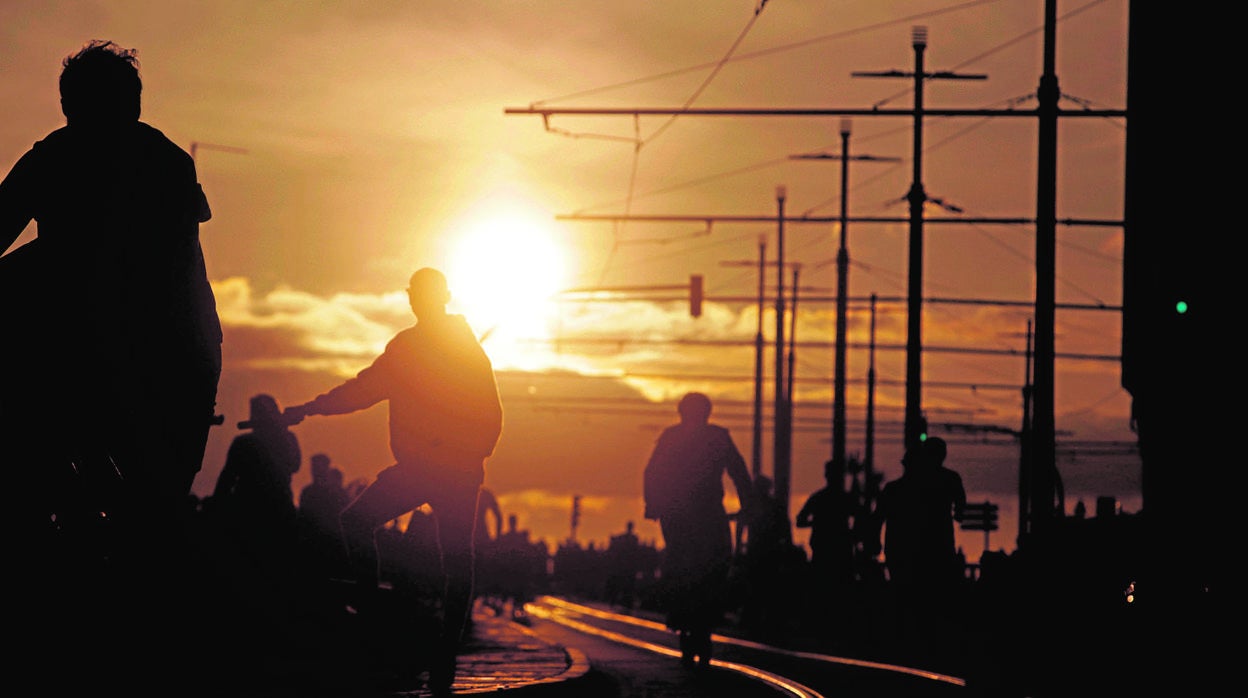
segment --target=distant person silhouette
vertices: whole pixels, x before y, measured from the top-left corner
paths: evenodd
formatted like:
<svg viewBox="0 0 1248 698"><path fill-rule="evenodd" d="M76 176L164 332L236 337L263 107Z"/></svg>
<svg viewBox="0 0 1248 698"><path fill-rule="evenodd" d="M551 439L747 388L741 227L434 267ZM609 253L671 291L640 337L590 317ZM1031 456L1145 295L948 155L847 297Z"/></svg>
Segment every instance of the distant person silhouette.
<svg viewBox="0 0 1248 698"><path fill-rule="evenodd" d="M626 522L625 532L610 536L605 554L607 571L605 599L610 605L633 609L639 602L638 591L638 576L643 572L643 564L641 543L635 531L635 523L631 520Z"/></svg>
<svg viewBox="0 0 1248 698"><path fill-rule="evenodd" d="M518 529L518 518L514 513L507 516L507 527L493 544L493 555L485 560L486 586L483 590L486 604L497 613L509 613L512 620L526 624L530 622L525 606L545 584L549 554L544 542L530 540L530 531Z"/></svg>
<svg viewBox="0 0 1248 698"><path fill-rule="evenodd" d="M107 507L112 542L107 570L114 592L134 592L138 599L109 598L108 606L131 613L159 608L153 620L173 622L187 592L174 565L188 530L186 498L201 467L214 412L221 367L221 330L199 240L199 226L211 216L190 155L140 118L142 82L135 51L98 39L64 59L59 79L60 105L66 122L24 153L0 183L0 254L6 253L33 220L38 227L35 239L3 257L5 387L0 390L0 441L7 452L24 458L32 495L19 506L31 507L45 526L54 496L38 478L73 466L110 472L118 486ZM170 647L163 631L140 629L128 615L130 642L114 642L111 649L124 654L133 643L146 642L144 651ZM78 578L74 593L86 584Z"/></svg>
<svg viewBox="0 0 1248 698"><path fill-rule="evenodd" d="M344 544L339 523L339 515L349 502L341 471L333 466L330 458L325 452L311 455L309 462L311 481L300 490L297 511L302 554L312 573L325 579L347 574Z"/></svg>
<svg viewBox="0 0 1248 698"><path fill-rule="evenodd" d="M960 579L954 527L955 521L960 519L966 503L966 495L960 474L944 466L948 446L940 437L930 437L916 450L907 451L903 459L903 476L884 485L877 502L876 518L884 533L883 550L890 581L909 586L927 586L933 583L947 584L950 579Z"/></svg>
<svg viewBox="0 0 1248 698"><path fill-rule="evenodd" d="M279 562L286 564L292 562L298 546L298 523L291 478L302 468L302 452L298 439L284 420L280 406L272 395L260 393L250 398L250 418L239 424L240 429L248 429L232 440L211 496L211 511L248 558L247 563L267 568Z"/></svg>
<svg viewBox="0 0 1248 698"><path fill-rule="evenodd" d="M479 600L490 606L497 597L496 590L498 583L499 544L503 531L503 517L499 501L491 489L483 486L480 491L477 510L478 516L475 540L474 602Z"/></svg>
<svg viewBox="0 0 1248 698"><path fill-rule="evenodd" d="M662 430L644 470L644 518L658 521L665 545L662 564L663 592L667 626L679 633L683 663L709 665L712 651L711 632L723 618L733 549L732 533L724 504L724 476L730 478L745 511L751 505L752 485L745 461L726 428L709 422L712 401L703 393L689 392L678 402L679 423Z"/></svg>
<svg viewBox="0 0 1248 698"><path fill-rule="evenodd" d="M902 460L904 470L902 476L885 484L879 495L874 513L875 541L879 541L878 531L883 530L883 550L889 585L895 592L903 641L920 644L930 650L940 640L932 635L934 628L949 611L957 586L963 579L963 563L956 546L954 524L960 519L967 500L963 482L958 473L944 466L947 453L946 441L938 437L929 437L916 448L908 449Z"/></svg>
<svg viewBox="0 0 1248 698"><path fill-rule="evenodd" d="M338 415L361 410L386 400L389 404L390 446L396 462L380 472L375 480L339 516L364 605L376 589L379 575L375 533L383 524L428 503L435 517L443 562L442 616L438 650L430 669L430 689L440 694L449 692L454 678L456 656L469 620L474 591L474 532L486 458L491 456L501 435L503 418L501 402L491 361L463 316L446 312L451 295L444 274L427 266L411 275L407 296L418 323L396 335L377 359L351 379L306 403L286 409L286 414L297 419L310 415Z"/></svg>
<svg viewBox="0 0 1248 698"><path fill-rule="evenodd" d="M805 501L794 518L796 527L810 529L809 544L811 551L811 567L817 586L826 592L832 587L843 586L854 581L854 543L850 528L851 502L842 482L835 482L835 470L832 460L824 463L825 486L811 494Z"/></svg>
<svg viewBox="0 0 1248 698"><path fill-rule="evenodd" d="M270 395L261 393L250 398L250 418L239 424L239 428L250 430L236 436L231 443L212 495L218 507L227 506L257 517L273 517L287 523L293 520L296 509L293 496L292 479L302 466L302 451L297 437L290 429L277 400Z"/></svg>
<svg viewBox="0 0 1248 698"><path fill-rule="evenodd" d="M739 556L738 564L744 572L745 590L744 606L742 610L742 625L756 636L774 639L774 633L782 629L791 601L801 594L797 583L806 564L804 551L793 546L792 533L783 504L774 494L774 482L770 477L761 474L755 477L751 507L739 523L744 526L744 549Z"/></svg>
<svg viewBox="0 0 1248 698"><path fill-rule="evenodd" d="M437 521L429 507L419 507L412 512L402 530L401 535L394 537L388 550L380 547L382 576L389 579L395 588L406 594L409 607L418 606L422 609L435 609L440 600L444 577L438 534ZM432 617L432 613L421 613L422 616Z"/></svg>

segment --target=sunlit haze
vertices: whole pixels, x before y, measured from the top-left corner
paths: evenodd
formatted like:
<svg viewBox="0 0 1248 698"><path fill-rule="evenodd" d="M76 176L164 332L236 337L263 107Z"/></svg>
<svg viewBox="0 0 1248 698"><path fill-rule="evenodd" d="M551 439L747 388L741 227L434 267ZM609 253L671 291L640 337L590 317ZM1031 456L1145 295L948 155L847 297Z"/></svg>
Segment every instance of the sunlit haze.
<svg viewBox="0 0 1248 698"><path fill-rule="evenodd" d="M566 285L566 253L552 236L550 214L540 217L534 207L503 197L481 200L463 219L452 223L446 234L451 250L445 270L452 290L451 310L464 314L485 340L497 368L527 368L520 359L525 345L517 345L518 340L551 340L558 311L558 294Z"/></svg>
<svg viewBox="0 0 1248 698"><path fill-rule="evenodd" d="M7 0L1 3L0 170L6 171L37 141L64 123L56 87L62 59L93 38L136 48L143 79L142 117L190 153L214 214L200 232L226 335L218 414L194 492L210 493L252 395L270 392L284 406L306 401L368 365L393 335L414 322L403 291L413 270L427 265L447 272L454 312L464 314L499 370L506 424L485 480L521 527L552 543L570 536L570 503L583 497L577 539L603 543L633 520L642 539L658 540L658 525L641 517L641 472L660 429L677 420L675 401L684 390L701 389L747 459L754 450L755 334L765 334L760 472L773 473L774 356L778 186L786 187L785 214L794 220L783 226L786 270L801 275L783 332L795 341L791 511L820 486L831 449L837 249L844 235L849 253L846 363L847 455L863 456L870 441L877 472L898 477L906 371L908 264L907 192L912 188L914 131L911 117L854 116L850 151L880 159L850 163L845 204L852 216L896 219L839 227L841 163L790 156L840 152L842 116L516 114L523 107L908 109L914 102L912 81L854 75L909 70L914 66L913 27L926 26L926 70L984 75L985 80L929 80L923 100L928 109L1033 109L1043 63L1043 2L760 2L753 0L638 2L439 0L408 2L261 3L233 0L206 3ZM1037 127L1034 119L930 117L923 122L922 182L929 198L923 255L922 407L974 500L1000 503L1002 524L988 547L1013 550L1030 326L1036 291L1036 225L994 222L1037 215ZM1140 460L1121 374L1122 232L1125 118L1065 120L1059 132L1056 218L1098 222L1057 226L1055 407L1059 472L1066 511L1108 495L1132 512L1141 506ZM1125 107L1128 0L1062 4L1055 58L1064 110ZM323 451L351 480L368 481L391 462L383 405L356 414L304 422L295 428L306 459L295 490L308 482L306 456ZM706 280L702 313L690 314L690 275ZM969 560L978 559L985 536L960 532ZM760 323L758 266L760 237L768 263ZM593 296L560 291L608 288Z"/></svg>

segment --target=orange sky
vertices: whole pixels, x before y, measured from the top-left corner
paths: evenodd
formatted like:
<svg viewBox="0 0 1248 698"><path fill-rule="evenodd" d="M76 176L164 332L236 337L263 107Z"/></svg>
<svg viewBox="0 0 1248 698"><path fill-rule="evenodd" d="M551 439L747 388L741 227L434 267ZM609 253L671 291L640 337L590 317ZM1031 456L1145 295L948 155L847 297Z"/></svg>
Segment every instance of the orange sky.
<svg viewBox="0 0 1248 698"><path fill-rule="evenodd" d="M749 457L755 304L710 302L696 320L683 302L549 303L541 298L562 287L678 285L702 273L710 297L754 297L759 236L775 256L775 224L590 223L556 219L565 214L775 215L777 185L787 187L787 215L839 216L840 163L789 159L790 154L840 151L840 117L552 117L504 114L534 103L570 107L908 108L910 80L852 77L854 71L914 70L911 27L927 26L926 69L988 76L984 81L931 81L924 94L927 108L1031 108L1042 69L1042 0L979 2L765 2L749 1L641 3L449 1L300 3L41 2L10 0L0 5L0 166L5 172L32 143L63 123L55 87L61 59L90 38L107 38L137 49L145 85L142 117L195 154L214 215L201 232L227 335L219 411L227 421L215 431L196 491L209 492L251 394L269 391L285 405L306 400L362 367L411 318L400 290L415 267L446 268L459 311L482 333L501 373L508 426L487 478L521 526L553 542L567 536L570 496L584 496L581 539L603 542L633 518L646 539L658 530L640 517L640 473L658 430L675 420L674 399L689 388L707 391ZM1061 473L1068 504L1106 494L1139 508L1139 457L1099 453L1094 442L1132 443L1128 402L1115 361L1062 359L1061 354L1112 358L1119 353L1120 319L1116 311L1058 310L1055 398ZM1018 429L1028 307L932 304L923 317L927 345L1000 350L1003 354L926 353L924 403L930 421ZM931 119L924 124L923 182L928 196L962 208L966 217L1031 217L1035 212L1036 126L1030 119ZM1029 226L926 225L925 296L1030 302L1034 291L1034 232ZM1127 0L1060 3L1056 68L1066 109L1125 107ZM1058 218L1121 219L1125 120L1067 119L1059 128ZM903 160L850 166L850 215L906 217L913 126L908 119L857 117L850 151ZM1121 229L1058 226L1057 302L1082 305L1121 304ZM798 419L793 465L793 509L822 482L822 463L829 455L832 350L814 347L796 352ZM323 450L352 477L368 477L388 463L383 406L351 417L314 418L297 427L306 455ZM907 229L905 225L850 224L850 296L905 296ZM983 434L944 433L973 500L1016 507L1018 448L970 444ZM786 225L786 262L801 264L800 286L813 297L836 292L837 225ZM898 473L904 354L877 351L876 463L890 478ZM847 365L850 454L861 453L868 352L851 348ZM798 341L831 344L835 323L832 303L799 301ZM882 304L876 322L880 345L905 344L905 305ZM848 318L851 343L866 343L870 318L856 308ZM991 545L1012 550L1014 531L994 533ZM741 341L709 351L688 340ZM570 340L585 336L618 341L588 346ZM982 533L963 538L975 559ZM775 323L768 306L763 323L769 338ZM769 430L763 470L771 474ZM933 206L928 216L957 215Z"/></svg>

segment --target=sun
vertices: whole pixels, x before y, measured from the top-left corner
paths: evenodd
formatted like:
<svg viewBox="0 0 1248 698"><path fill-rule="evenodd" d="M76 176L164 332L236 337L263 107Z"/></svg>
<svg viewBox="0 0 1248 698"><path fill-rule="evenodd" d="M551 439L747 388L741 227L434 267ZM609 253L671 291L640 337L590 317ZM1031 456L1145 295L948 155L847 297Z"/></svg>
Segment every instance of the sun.
<svg viewBox="0 0 1248 698"><path fill-rule="evenodd" d="M470 217L454 230L446 274L452 291L451 310L464 314L474 328L496 346L503 341L521 338L549 338L549 323L556 316L557 308L554 298L566 283L566 261L563 248L556 242L549 221L540 217L536 211L519 204L494 202L479 208L484 212Z"/></svg>

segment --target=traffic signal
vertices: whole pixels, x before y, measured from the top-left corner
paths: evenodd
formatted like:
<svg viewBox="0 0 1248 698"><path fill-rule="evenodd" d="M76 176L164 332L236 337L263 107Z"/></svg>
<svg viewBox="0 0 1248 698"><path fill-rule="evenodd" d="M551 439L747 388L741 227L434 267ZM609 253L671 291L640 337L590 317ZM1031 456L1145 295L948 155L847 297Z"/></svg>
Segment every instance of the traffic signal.
<svg viewBox="0 0 1248 698"><path fill-rule="evenodd" d="M571 517L571 525L573 529L577 528L579 524L581 512L581 495L574 495L573 499Z"/></svg>
<svg viewBox="0 0 1248 698"><path fill-rule="evenodd" d="M696 318L702 316L702 306L704 295L704 280L702 275L694 274L690 276L689 291L690 289L690 312L691 316Z"/></svg>

